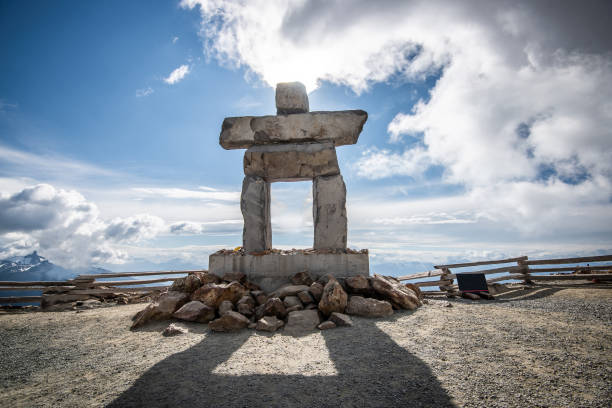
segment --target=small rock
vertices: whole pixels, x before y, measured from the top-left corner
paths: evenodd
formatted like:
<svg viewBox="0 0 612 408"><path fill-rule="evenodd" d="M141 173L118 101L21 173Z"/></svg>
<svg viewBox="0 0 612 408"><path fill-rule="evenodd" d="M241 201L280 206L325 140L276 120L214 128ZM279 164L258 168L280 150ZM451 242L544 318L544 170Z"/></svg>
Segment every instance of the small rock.
<svg viewBox="0 0 612 408"><path fill-rule="evenodd" d="M200 281L202 286L208 284L213 283L218 284L221 282L221 278L217 275L206 272L202 273L203 272L195 272L197 273L193 273L198 277Z"/></svg>
<svg viewBox="0 0 612 408"><path fill-rule="evenodd" d="M276 91L275 98L278 115L300 113L304 113L309 111L309 104L308 97L305 86L299 82L286 82L276 84Z"/></svg>
<svg viewBox="0 0 612 408"><path fill-rule="evenodd" d="M273 297L277 297L282 299L288 296L296 295L298 293L304 290L308 290L308 286L304 285L285 285L273 292L271 296Z"/></svg>
<svg viewBox="0 0 612 408"><path fill-rule="evenodd" d="M330 321L334 322L336 326L353 326L353 323L351 319L348 315L341 313L335 312L330 315Z"/></svg>
<svg viewBox="0 0 612 408"><path fill-rule="evenodd" d="M133 325L129 328L132 330L138 327L142 326L150 321L155 320L162 320L171 316L163 313L159 310L158 303L149 303L146 308L136 314L133 320Z"/></svg>
<svg viewBox="0 0 612 408"><path fill-rule="evenodd" d="M283 326L284 322L275 316L265 316L258 320L255 328L256 330L263 331L273 332L277 330Z"/></svg>
<svg viewBox="0 0 612 408"><path fill-rule="evenodd" d="M447 303L443 306L450 308L453 307L453 304L450 302L445 302Z"/></svg>
<svg viewBox="0 0 612 408"><path fill-rule="evenodd" d="M286 296L283 301L285 307L289 308L297 305L302 306L303 306L300 300L297 296Z"/></svg>
<svg viewBox="0 0 612 408"><path fill-rule="evenodd" d="M315 303L311 303L307 305L303 308L306 310L308 310L317 309L318 311L318 305Z"/></svg>
<svg viewBox="0 0 612 408"><path fill-rule="evenodd" d="M309 304L314 302L314 300L312 296L309 291L305 290L306 291L299 292L297 295L297 296L303 304Z"/></svg>
<svg viewBox="0 0 612 408"><path fill-rule="evenodd" d="M242 329L247 327L250 322L248 318L241 314L233 311L229 311L219 318L208 323L210 329L214 331L224 332Z"/></svg>
<svg viewBox="0 0 612 408"><path fill-rule="evenodd" d="M248 293L248 291L244 286L234 280L233 282L226 284L216 284L212 283L204 285L194 292L191 296L191 300L197 300L211 307L216 308L225 300L229 300L230 302L235 303Z"/></svg>
<svg viewBox="0 0 612 408"><path fill-rule="evenodd" d="M317 326L320 330L325 330L335 328L337 325L332 321L329 320L322 323Z"/></svg>
<svg viewBox="0 0 612 408"><path fill-rule="evenodd" d="M296 274L291 278L291 281L293 285L304 285L309 286L314 282L310 275L309 275L307 271L303 271Z"/></svg>
<svg viewBox="0 0 612 408"><path fill-rule="evenodd" d="M203 304L202 302L196 301L190 301L183 306L172 315L174 317L181 320L188 321L192 321L202 323L207 323L215 318L215 310L212 308Z"/></svg>
<svg viewBox="0 0 612 408"><path fill-rule="evenodd" d="M184 284L184 292L188 293L192 293L198 289L202 286L202 282L201 282L199 277L195 274L191 274L184 278L185 279Z"/></svg>
<svg viewBox="0 0 612 408"><path fill-rule="evenodd" d="M249 322L248 328L251 329L255 329L257 325L255 322L251 322L250 324Z"/></svg>
<svg viewBox="0 0 612 408"><path fill-rule="evenodd" d="M173 323L167 327L163 330L162 335L167 337L169 336L173 336L187 333L189 331L186 329L178 326Z"/></svg>
<svg viewBox="0 0 612 408"><path fill-rule="evenodd" d="M351 296L348 302L346 309L346 314L368 317L385 317L393 314L393 309L391 303L388 302L370 298L364 298L360 296Z"/></svg>
<svg viewBox="0 0 612 408"><path fill-rule="evenodd" d="M185 293L181 292L173 291L169 291L165 294L161 295L158 301L158 309L160 313L165 314L169 318L172 313L173 313L189 301L189 295Z"/></svg>
<svg viewBox="0 0 612 408"><path fill-rule="evenodd" d="M283 320L286 315L286 309L283 303L280 299L281 298L273 297L267 300L264 304L256 308L255 313L257 321L264 316L275 316Z"/></svg>
<svg viewBox="0 0 612 408"><path fill-rule="evenodd" d="M295 332L310 331L315 329L320 323L319 314L317 310L304 310L300 311L295 311L291 312L288 316L287 323L284 330L291 332Z"/></svg>
<svg viewBox="0 0 612 408"><path fill-rule="evenodd" d="M321 283L317 282L314 283L308 287L308 290L316 302L319 302L321 298L323 291L324 287Z"/></svg>
<svg viewBox="0 0 612 408"><path fill-rule="evenodd" d="M367 278L363 276L352 276L354 277L349 277L345 279L345 280L349 293L356 294L369 295L373 291Z"/></svg>
<svg viewBox="0 0 612 408"><path fill-rule="evenodd" d="M218 308L219 315L222 316L226 314L228 312L233 310L235 308L234 307L231 301L227 300L223 300L225 301L222 301Z"/></svg>
<svg viewBox="0 0 612 408"><path fill-rule="evenodd" d="M391 277L378 275L375 274L374 276L370 278L370 283L374 291L399 307L410 310L416 309L421 303L415 292L403 285L396 279Z"/></svg>
<svg viewBox="0 0 612 408"><path fill-rule="evenodd" d="M326 315L329 315L334 312L338 312L343 313L346 307L348 296L338 281L334 279L330 279L324 288L318 307L321 312Z"/></svg>
<svg viewBox="0 0 612 408"><path fill-rule="evenodd" d="M267 301L268 297L263 291L259 290L255 291L252 291L250 292L252 297L256 300L257 305L261 305L265 303Z"/></svg>
<svg viewBox="0 0 612 408"><path fill-rule="evenodd" d="M237 305L237 311L242 314L248 317L252 316L254 313L254 307L251 305L247 303L242 303Z"/></svg>
<svg viewBox="0 0 612 408"><path fill-rule="evenodd" d="M303 310L305 308L301 305L295 305L286 309L286 313L290 313L290 312L299 310Z"/></svg>

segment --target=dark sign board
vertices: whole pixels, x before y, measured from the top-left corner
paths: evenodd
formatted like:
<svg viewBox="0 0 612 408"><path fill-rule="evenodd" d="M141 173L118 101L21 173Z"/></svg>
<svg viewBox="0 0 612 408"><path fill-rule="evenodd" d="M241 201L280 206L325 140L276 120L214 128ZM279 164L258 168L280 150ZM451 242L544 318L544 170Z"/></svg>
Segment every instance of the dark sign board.
<svg viewBox="0 0 612 408"><path fill-rule="evenodd" d="M463 292L488 292L488 288L486 280L485 275L480 273L459 273L461 274L456 274L459 290Z"/></svg>

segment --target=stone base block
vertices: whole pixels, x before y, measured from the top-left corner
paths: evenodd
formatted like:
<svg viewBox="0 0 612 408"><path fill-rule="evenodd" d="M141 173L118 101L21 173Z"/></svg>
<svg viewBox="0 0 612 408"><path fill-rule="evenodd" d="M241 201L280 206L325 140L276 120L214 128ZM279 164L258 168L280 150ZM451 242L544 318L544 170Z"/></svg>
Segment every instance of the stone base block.
<svg viewBox="0 0 612 408"><path fill-rule="evenodd" d="M339 277L358 276L369 276L369 261L368 254L357 253L337 254L306 254L302 253L290 254L280 254L273 253L265 255L211 254L209 258L209 272L221 276L230 272L240 272L245 274L248 280L258 285L268 293L273 291L279 287L290 282L290 278L298 272L307 271L314 279L329 274Z"/></svg>

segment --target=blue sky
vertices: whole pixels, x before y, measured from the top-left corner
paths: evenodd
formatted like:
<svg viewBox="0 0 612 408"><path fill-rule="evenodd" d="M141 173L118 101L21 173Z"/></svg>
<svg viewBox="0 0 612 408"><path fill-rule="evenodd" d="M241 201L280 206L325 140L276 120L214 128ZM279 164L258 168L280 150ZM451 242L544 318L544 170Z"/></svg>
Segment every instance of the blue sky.
<svg viewBox="0 0 612 408"><path fill-rule="evenodd" d="M308 86L311 110L365 109L370 115L357 145L338 147L339 163L348 188L349 247L370 249L373 271L398 274L423 270L440 262L527 254L531 257L612 252L612 64L609 44L599 27L604 2L583 9L592 25L568 24L577 15L568 4L567 13L550 13L543 5L502 1L484 6L478 2L383 2L375 8L368 2L238 2L204 0L177 2L3 2L0 6L0 220L0 257L7 257L35 250L65 267L98 264L113 270L204 267L211 251L240 245L242 226L238 200L242 177L242 150L224 151L217 143L223 117L274 114L274 83L297 79ZM312 246L310 182L273 184L273 243L278 248Z"/></svg>

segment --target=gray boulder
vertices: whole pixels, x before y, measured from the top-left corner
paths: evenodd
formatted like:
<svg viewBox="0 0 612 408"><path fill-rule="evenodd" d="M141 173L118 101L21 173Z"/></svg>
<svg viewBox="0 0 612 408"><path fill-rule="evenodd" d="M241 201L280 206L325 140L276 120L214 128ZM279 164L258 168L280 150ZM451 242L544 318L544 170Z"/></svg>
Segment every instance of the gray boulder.
<svg viewBox="0 0 612 408"><path fill-rule="evenodd" d="M208 323L210 329L214 331L223 332L238 330L245 328L249 325L250 322L248 318L237 312L233 311L230 311L225 314L219 318Z"/></svg>
<svg viewBox="0 0 612 408"><path fill-rule="evenodd" d="M393 314L393 309L391 303L385 301L369 298L364 298L360 296L351 296L349 300L345 311L347 314L366 317L385 317Z"/></svg>
<svg viewBox="0 0 612 408"><path fill-rule="evenodd" d="M178 319L186 321L190 321L202 323L207 323L215 318L215 309L212 308L198 301L190 301L176 311L172 316Z"/></svg>
<svg viewBox="0 0 612 408"><path fill-rule="evenodd" d="M300 311L294 311L289 314L287 319L287 323L285 327L285 331L292 332L296 332L311 331L317 328L320 322L319 314L317 310L304 310Z"/></svg>

